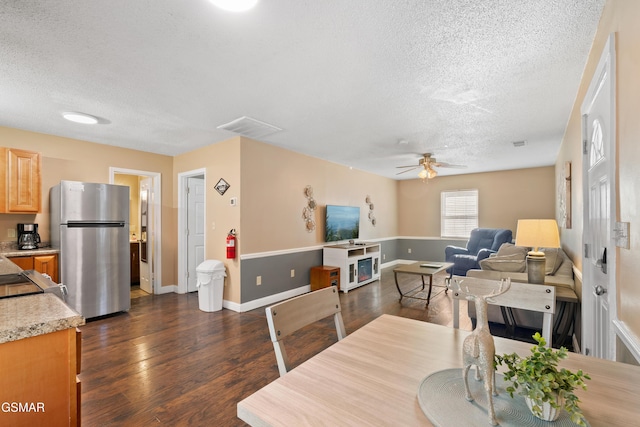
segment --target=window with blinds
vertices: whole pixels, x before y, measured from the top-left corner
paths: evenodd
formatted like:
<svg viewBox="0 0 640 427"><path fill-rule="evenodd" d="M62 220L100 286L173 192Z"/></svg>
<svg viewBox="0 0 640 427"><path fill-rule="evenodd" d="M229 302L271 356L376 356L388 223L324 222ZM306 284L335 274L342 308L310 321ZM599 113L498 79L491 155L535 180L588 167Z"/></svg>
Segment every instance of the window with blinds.
<svg viewBox="0 0 640 427"><path fill-rule="evenodd" d="M471 230L478 227L478 190L459 190L457 191L443 191L441 194L441 237L446 237L469 238Z"/></svg>

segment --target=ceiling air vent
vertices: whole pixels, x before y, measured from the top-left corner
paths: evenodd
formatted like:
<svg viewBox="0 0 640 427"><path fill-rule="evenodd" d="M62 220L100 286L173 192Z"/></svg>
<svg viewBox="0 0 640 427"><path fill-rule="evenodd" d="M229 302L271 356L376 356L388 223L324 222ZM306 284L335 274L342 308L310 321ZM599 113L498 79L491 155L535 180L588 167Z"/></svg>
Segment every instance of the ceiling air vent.
<svg viewBox="0 0 640 427"><path fill-rule="evenodd" d="M219 126L216 128L239 134L250 138L259 139L277 132L282 131L282 129L270 124L245 116L244 116L227 123Z"/></svg>
<svg viewBox="0 0 640 427"><path fill-rule="evenodd" d="M522 147L526 145L526 141L524 140L520 141L515 141L513 142L513 146L517 148L520 147Z"/></svg>

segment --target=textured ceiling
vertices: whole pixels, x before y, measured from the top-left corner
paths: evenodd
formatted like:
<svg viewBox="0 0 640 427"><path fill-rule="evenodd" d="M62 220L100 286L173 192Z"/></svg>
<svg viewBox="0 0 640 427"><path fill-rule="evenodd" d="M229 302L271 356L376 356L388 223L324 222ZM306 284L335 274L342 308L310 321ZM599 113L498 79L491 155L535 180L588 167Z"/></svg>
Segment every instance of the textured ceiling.
<svg viewBox="0 0 640 427"><path fill-rule="evenodd" d="M414 178L417 171L397 176L396 166L416 163L423 153L432 152L439 161L466 165L467 169L440 169L441 175L553 165L605 0L549 0L527 1L497 0L261 0L255 9L242 15L221 11L206 0L43 0L37 1L3 0L0 5L0 125L175 156L229 138L235 134L216 128L244 115L284 129L261 139L267 143L392 178ZM62 111L79 111L101 117L103 124L93 126L74 124L61 118ZM512 141L527 140L525 147L513 148Z"/></svg>

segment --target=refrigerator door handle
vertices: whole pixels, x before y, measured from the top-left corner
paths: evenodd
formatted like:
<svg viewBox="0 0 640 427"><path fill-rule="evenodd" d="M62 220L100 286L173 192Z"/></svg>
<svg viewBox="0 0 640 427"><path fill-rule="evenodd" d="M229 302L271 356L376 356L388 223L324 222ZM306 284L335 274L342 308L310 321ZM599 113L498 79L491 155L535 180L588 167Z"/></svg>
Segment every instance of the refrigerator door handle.
<svg viewBox="0 0 640 427"><path fill-rule="evenodd" d="M68 222L67 225L68 228L106 228L121 227L125 227L125 221L111 222L91 222L83 221L81 222Z"/></svg>

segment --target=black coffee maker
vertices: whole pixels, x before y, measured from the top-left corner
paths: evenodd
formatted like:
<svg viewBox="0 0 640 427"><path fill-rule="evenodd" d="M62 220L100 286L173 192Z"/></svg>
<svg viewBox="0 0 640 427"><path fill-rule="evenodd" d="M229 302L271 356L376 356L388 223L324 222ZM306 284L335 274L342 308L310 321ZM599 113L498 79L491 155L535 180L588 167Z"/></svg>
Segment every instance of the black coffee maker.
<svg viewBox="0 0 640 427"><path fill-rule="evenodd" d="M18 249L23 250L28 250L37 249L40 242L40 237L38 233L38 224L17 224L18 236Z"/></svg>

